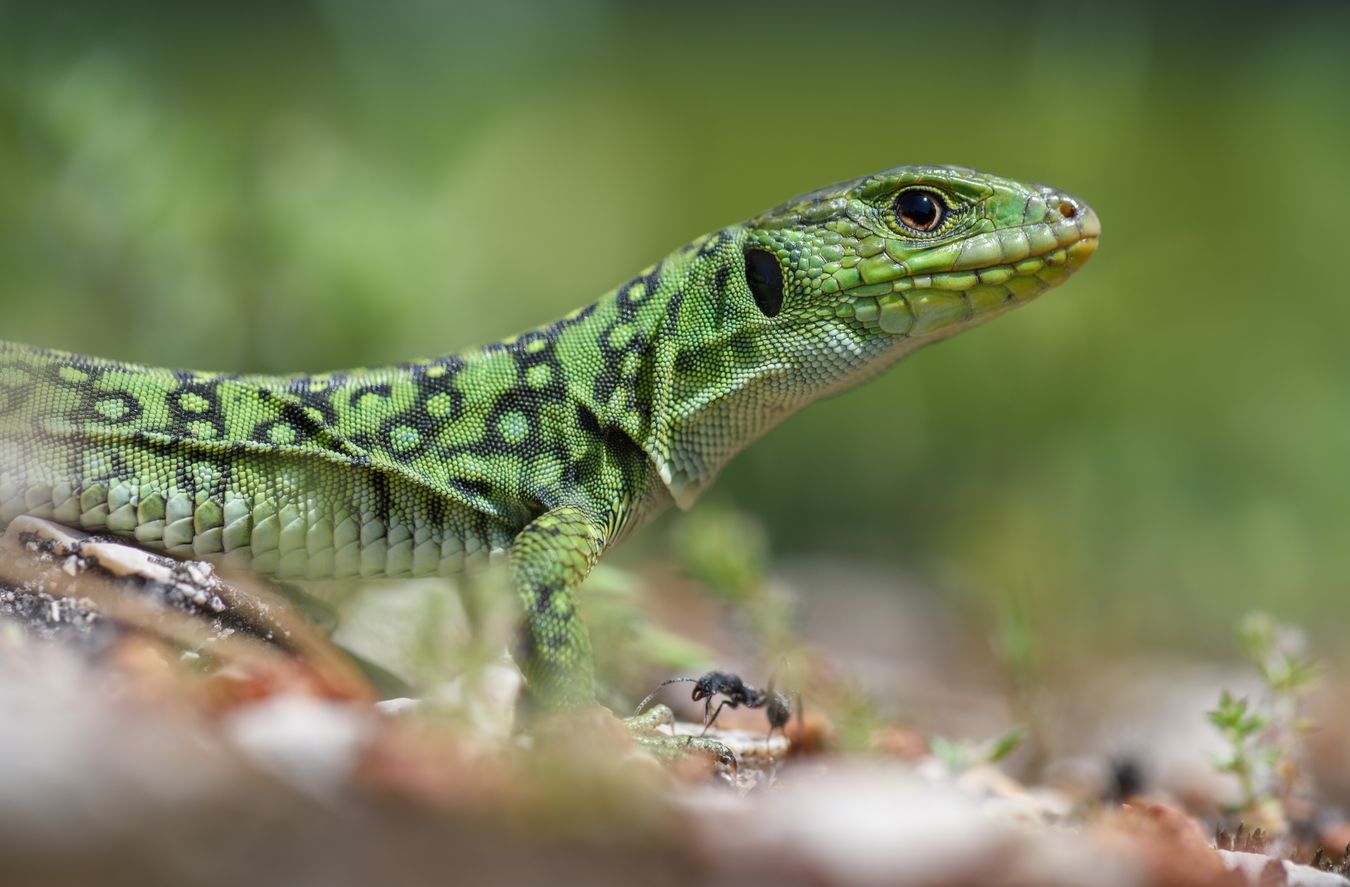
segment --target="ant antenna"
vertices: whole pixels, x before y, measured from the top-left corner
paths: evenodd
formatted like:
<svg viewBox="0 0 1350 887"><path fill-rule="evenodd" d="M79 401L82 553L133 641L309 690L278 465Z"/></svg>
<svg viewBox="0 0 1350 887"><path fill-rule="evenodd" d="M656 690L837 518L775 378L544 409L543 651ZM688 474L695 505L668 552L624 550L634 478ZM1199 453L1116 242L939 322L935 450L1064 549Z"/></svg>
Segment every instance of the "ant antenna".
<svg viewBox="0 0 1350 887"><path fill-rule="evenodd" d="M663 688L671 684L681 682L696 682L700 679L689 677L667 679L659 684L637 707L634 713L634 717L640 714L647 706L659 693Z"/></svg>

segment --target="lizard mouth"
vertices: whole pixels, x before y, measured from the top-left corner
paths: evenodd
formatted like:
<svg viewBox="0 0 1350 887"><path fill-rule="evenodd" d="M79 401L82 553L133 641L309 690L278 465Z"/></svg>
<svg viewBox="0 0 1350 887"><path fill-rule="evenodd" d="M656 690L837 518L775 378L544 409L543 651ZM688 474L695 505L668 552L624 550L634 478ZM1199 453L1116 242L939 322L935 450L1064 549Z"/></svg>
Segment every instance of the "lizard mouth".
<svg viewBox="0 0 1350 887"><path fill-rule="evenodd" d="M840 295L858 321L892 335L915 338L950 333L1030 301L1067 279L1097 251L1101 225L1092 210L1077 202L1058 204L1046 219L982 234L896 263L883 253L859 265L861 284L843 289Z"/></svg>

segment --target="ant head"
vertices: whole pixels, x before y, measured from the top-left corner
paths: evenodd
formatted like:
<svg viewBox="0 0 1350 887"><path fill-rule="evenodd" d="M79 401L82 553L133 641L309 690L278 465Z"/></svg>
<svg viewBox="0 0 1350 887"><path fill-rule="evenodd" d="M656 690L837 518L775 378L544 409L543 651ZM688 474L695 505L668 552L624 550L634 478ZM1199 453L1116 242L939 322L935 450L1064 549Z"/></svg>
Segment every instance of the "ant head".
<svg viewBox="0 0 1350 887"><path fill-rule="evenodd" d="M698 678L686 677L668 679L660 684L637 708L640 713L665 686L673 683L690 682L695 684L690 697L694 701L704 701L720 693L731 695L744 693L747 689L741 680L737 675L715 671L711 671Z"/></svg>
<svg viewBox="0 0 1350 887"><path fill-rule="evenodd" d="M722 693L726 694L739 692L743 686L742 681L737 675L718 671L711 671L698 678L692 696L693 701L699 701Z"/></svg>

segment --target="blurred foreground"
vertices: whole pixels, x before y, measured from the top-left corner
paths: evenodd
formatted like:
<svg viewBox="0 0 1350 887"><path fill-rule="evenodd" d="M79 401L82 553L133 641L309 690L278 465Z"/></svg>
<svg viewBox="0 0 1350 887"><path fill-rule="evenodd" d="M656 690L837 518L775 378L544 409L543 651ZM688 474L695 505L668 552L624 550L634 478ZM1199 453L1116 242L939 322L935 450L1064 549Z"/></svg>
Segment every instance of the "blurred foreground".
<svg viewBox="0 0 1350 887"><path fill-rule="evenodd" d="M517 721L519 676L499 655L416 678L418 615L404 626L359 616L349 600L339 637L382 636L381 649L403 651L402 676L368 661L359 670L283 600L260 586L222 584L206 570L23 519L11 526L0 559L0 877L5 885L308 883L629 883L994 885L1339 885L1350 824L1341 804L1350 723L1329 693L1303 698L1317 671L1272 623L1249 621L1243 637L1258 666L1134 663L1107 683L1059 687L1052 702L1019 682L1003 660L935 604L878 596L867 575L829 564L804 565L768 582L686 542L686 572L738 578L742 597L733 610L718 587L679 579L657 599L686 601L694 637L671 632L669 647L722 664L738 662L720 623L735 611L748 621L739 634L788 642L773 626L794 585L834 577L834 607L800 614L803 635L778 666L800 690L785 737L766 740L763 711L724 711L713 731L740 759L730 767L698 754L663 766L638 748L616 719L599 712ZM629 663L635 686L652 686L650 658ZM683 731L697 733L701 706L685 703ZM659 615L641 605L629 618L644 626ZM391 682L413 695L387 699ZM669 585L658 573L637 584Z"/></svg>

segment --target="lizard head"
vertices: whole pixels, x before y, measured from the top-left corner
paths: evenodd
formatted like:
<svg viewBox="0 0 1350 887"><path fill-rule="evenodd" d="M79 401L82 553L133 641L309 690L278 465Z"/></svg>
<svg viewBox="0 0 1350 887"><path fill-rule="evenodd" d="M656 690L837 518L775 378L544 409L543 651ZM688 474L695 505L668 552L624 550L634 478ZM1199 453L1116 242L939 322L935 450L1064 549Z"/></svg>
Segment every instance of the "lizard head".
<svg viewBox="0 0 1350 887"><path fill-rule="evenodd" d="M1101 228L1095 213L1077 198L1057 190L950 167L902 167L816 191L765 212L744 225L743 251L745 288L762 317L766 338L795 354L830 353L850 365L835 368L847 383L864 364L949 336L1028 302L1065 279L1095 253Z"/></svg>
<svg viewBox="0 0 1350 887"><path fill-rule="evenodd" d="M1083 201L1061 191L951 167L909 165L809 193L702 240L684 278L683 299L663 340L673 354L660 415L646 446L678 503L689 504L728 458L769 427L807 403L871 378L910 352L1025 304L1066 279L1095 253L1100 232L1098 217Z"/></svg>

